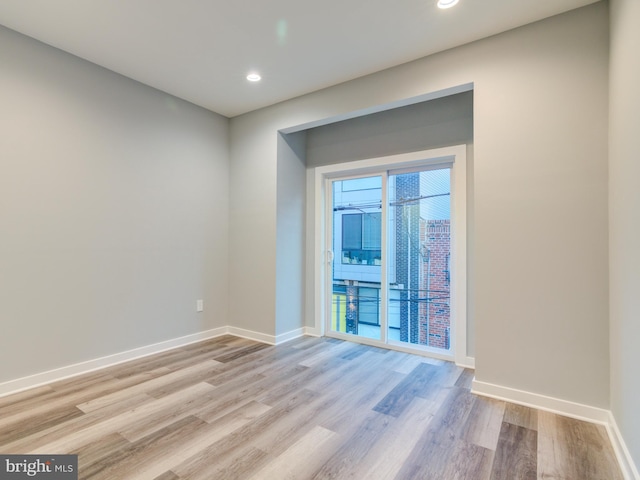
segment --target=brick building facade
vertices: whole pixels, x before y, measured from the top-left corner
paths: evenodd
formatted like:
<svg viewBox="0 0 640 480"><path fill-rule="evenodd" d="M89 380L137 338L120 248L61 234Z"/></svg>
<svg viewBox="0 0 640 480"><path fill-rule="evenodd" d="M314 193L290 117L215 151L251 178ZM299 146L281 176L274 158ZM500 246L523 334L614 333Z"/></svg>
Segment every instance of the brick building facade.
<svg viewBox="0 0 640 480"><path fill-rule="evenodd" d="M448 349L450 344L450 220L420 220L420 239L422 264L420 271L420 311L421 333L420 343L434 347Z"/></svg>

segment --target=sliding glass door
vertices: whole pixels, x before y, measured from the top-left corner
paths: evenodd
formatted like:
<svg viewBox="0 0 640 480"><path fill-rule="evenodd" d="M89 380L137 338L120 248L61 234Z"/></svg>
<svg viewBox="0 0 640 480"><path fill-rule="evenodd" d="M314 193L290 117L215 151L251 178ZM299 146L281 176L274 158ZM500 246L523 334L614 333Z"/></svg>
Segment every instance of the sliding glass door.
<svg viewBox="0 0 640 480"><path fill-rule="evenodd" d="M451 280L451 173L450 164L399 171L384 170L375 175L332 178L326 183L328 241L331 261L327 263L330 282L330 301L328 331L338 337L368 339L375 345L389 344L405 348L439 351L446 356L451 352L451 320L450 316Z"/></svg>
<svg viewBox="0 0 640 480"><path fill-rule="evenodd" d="M449 167L429 170L388 175L389 193L388 199L389 211L387 230L390 245L389 256L389 270L388 337L390 341L433 348L448 351L450 347L450 306L451 214L450 190L451 181Z"/></svg>
<svg viewBox="0 0 640 480"><path fill-rule="evenodd" d="M331 182L332 243L333 259L331 266L332 289L331 312L331 331L381 340L381 298L380 293L382 280L382 175L350 179L341 179Z"/></svg>

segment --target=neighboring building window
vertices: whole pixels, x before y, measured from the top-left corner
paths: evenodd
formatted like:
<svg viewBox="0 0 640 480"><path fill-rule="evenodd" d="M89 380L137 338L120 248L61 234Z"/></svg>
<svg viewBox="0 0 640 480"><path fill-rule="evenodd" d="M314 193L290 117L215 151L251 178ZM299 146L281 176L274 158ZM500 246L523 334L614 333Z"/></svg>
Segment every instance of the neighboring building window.
<svg viewBox="0 0 640 480"><path fill-rule="evenodd" d="M381 213L369 213L363 214L363 239L362 250L374 250L381 251Z"/></svg>
<svg viewBox="0 0 640 480"><path fill-rule="evenodd" d="M381 212L374 213L342 214L342 239L343 263L349 263L366 264L370 265L379 264L381 248Z"/></svg>
<svg viewBox="0 0 640 480"><path fill-rule="evenodd" d="M374 325L379 325L379 289L377 288L360 287L358 290L358 319L359 323L364 323Z"/></svg>
<svg viewBox="0 0 640 480"><path fill-rule="evenodd" d="M363 230L362 223L362 214L344 214L342 217L342 244L343 250L362 250L362 234Z"/></svg>

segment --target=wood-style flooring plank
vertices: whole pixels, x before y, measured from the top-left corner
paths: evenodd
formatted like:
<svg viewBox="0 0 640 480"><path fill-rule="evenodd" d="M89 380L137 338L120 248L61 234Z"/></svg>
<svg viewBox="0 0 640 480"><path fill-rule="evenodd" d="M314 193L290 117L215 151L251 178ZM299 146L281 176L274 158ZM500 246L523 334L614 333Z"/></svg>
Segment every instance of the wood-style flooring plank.
<svg viewBox="0 0 640 480"><path fill-rule="evenodd" d="M40 454L51 452L64 452L73 451L85 445L98 439L103 435L116 432L136 422L151 421L156 417L163 418L166 423L166 413L174 410L192 396L198 397L212 391L216 388L206 383L200 383L185 390L139 406L110 418L103 420L97 424L77 431L39 447L27 453ZM164 425L157 425L159 429Z"/></svg>
<svg viewBox="0 0 640 480"><path fill-rule="evenodd" d="M72 405L67 407L62 407L42 413L36 416L30 416L29 418L16 423L5 426L0 432L0 444L12 442L46 429L55 427L71 420L82 416L84 413Z"/></svg>
<svg viewBox="0 0 640 480"><path fill-rule="evenodd" d="M8 411L9 407L17 404L20 409L24 408L25 403L29 400L41 401L46 395L50 395L54 391L50 385L46 385L38 387L1 397L0 398L0 408L4 412Z"/></svg>
<svg viewBox="0 0 640 480"><path fill-rule="evenodd" d="M374 407L374 410L380 413L397 417L404 411L416 396L426 396L430 390L434 388L434 382L431 381L439 368L425 363L420 363L388 394Z"/></svg>
<svg viewBox="0 0 640 480"><path fill-rule="evenodd" d="M302 359L304 359L306 355L305 351L289 348L283 348L275 350L264 349L256 354L242 358L238 361L223 364L217 372L207 379L207 382L217 386L225 384L231 381L236 380L244 375L252 375L266 372L270 375L276 375L283 370L295 365L300 369L307 369L297 363ZM322 343L315 346L322 348Z"/></svg>
<svg viewBox="0 0 640 480"><path fill-rule="evenodd" d="M8 454L18 454L33 450L42 446L58 440L71 434L78 431L89 428L118 415L124 411L138 407L144 404L151 403L154 399L145 394L139 394L132 397L123 399L121 402L111 405L89 415L86 414L51 427L34 432L23 437L13 440L8 443L2 444L1 451ZM17 433L22 434L21 428Z"/></svg>
<svg viewBox="0 0 640 480"><path fill-rule="evenodd" d="M537 476L537 432L526 428L509 423L503 422L491 473L491 480L510 480L515 478L523 480L536 480Z"/></svg>
<svg viewBox="0 0 640 480"><path fill-rule="evenodd" d="M471 389L472 383L474 376L474 370L466 368L462 372L458 378L455 384L456 387Z"/></svg>
<svg viewBox="0 0 640 480"><path fill-rule="evenodd" d="M358 351L365 353L364 346L350 343L348 342L337 344L329 344L329 348L325 348L311 355L307 355L299 364L307 367L311 367L325 362L328 360L344 360L343 356L349 357L349 354Z"/></svg>
<svg viewBox="0 0 640 480"><path fill-rule="evenodd" d="M495 451L499 440L506 404L504 402L484 397L477 397L470 413L466 428L464 437L467 442Z"/></svg>
<svg viewBox="0 0 640 480"><path fill-rule="evenodd" d="M153 479L154 480L180 480L180 476L179 478L174 472L168 471L158 476Z"/></svg>
<svg viewBox="0 0 640 480"><path fill-rule="evenodd" d="M212 401L215 400L217 393L215 388L209 388L208 384L200 384L193 387L198 389L199 394L191 395L176 403L170 402L166 408L158 409L154 409L153 414L142 417L135 421L118 429L118 433L130 441L134 442L152 434L159 429L172 424L178 420L186 417L195 416ZM180 398L180 394L178 393L171 398Z"/></svg>
<svg viewBox="0 0 640 480"><path fill-rule="evenodd" d="M319 480L339 478L357 478L360 468L360 462L380 439L384 437L394 419L393 417L380 413L374 411L370 413L360 426L349 438L345 439L343 444L338 450L311 478L315 480Z"/></svg>
<svg viewBox="0 0 640 480"><path fill-rule="evenodd" d="M51 385L53 391L42 396L29 399L2 409L2 415L0 419L0 429L6 428L10 425L24 422L33 417L61 408L77 405L103 395L108 394L147 380L152 377L153 373L145 373L125 380L121 380L106 375L94 378L88 381L80 377L77 385L69 384L61 388L57 383Z"/></svg>
<svg viewBox="0 0 640 480"><path fill-rule="evenodd" d="M278 456L276 456L263 467L253 474L248 480L293 480L311 478L312 474L322 466L339 448L340 439L338 434L319 426L315 426ZM300 458L305 458L306 462L299 462Z"/></svg>
<svg viewBox="0 0 640 480"><path fill-rule="evenodd" d="M460 455L460 451L470 452L474 453L464 465L455 466L457 472L450 472L458 476L471 470L477 474L487 471L487 464L491 459L486 455L483 448L465 442L463 438L466 423L475 401L475 397L466 390L452 386L441 407L436 413L396 477L398 479L425 478L446 478L443 473L452 469L451 463L453 458ZM487 477L478 476L477 480L482 480Z"/></svg>
<svg viewBox="0 0 640 480"><path fill-rule="evenodd" d="M83 479L90 480L107 480L128 478L130 473L144 469L149 465L153 465L162 459L164 455L171 450L171 446L182 442L193 432L206 424L201 420L192 416L181 418L175 422L157 430L147 436L135 441L90 465L86 466L86 471L80 471Z"/></svg>
<svg viewBox="0 0 640 480"><path fill-rule="evenodd" d="M375 379L379 382L374 385L363 382L352 382L344 387L344 394L334 403L336 407L321 413L316 420L318 424L344 435L348 435L355 429L359 428L360 423L366 419L371 409L388 393L389 389L394 387L401 379L401 375L392 371L377 374Z"/></svg>
<svg viewBox="0 0 640 480"><path fill-rule="evenodd" d="M455 480L481 480L489 478L492 464L494 460L495 452L477 445L471 444L463 441L456 443L448 457L448 463L432 478L445 478ZM519 477L514 476L509 479L514 480Z"/></svg>
<svg viewBox="0 0 640 480"><path fill-rule="evenodd" d="M239 349L235 351L214 357L214 361L215 360L219 362L224 363L230 362L259 351L269 347L269 345L265 344L254 344Z"/></svg>
<svg viewBox="0 0 640 480"><path fill-rule="evenodd" d="M622 480L622 474L615 461L615 455L605 430L603 426L553 414L548 412L538 411L538 449L537 453L538 471L538 478L566 480L572 479L613 480Z"/></svg>
<svg viewBox="0 0 640 480"><path fill-rule="evenodd" d="M395 371L402 374L408 374L416 368L419 364L423 363L424 358L416 355L405 355L402 359L394 368Z"/></svg>
<svg viewBox="0 0 640 480"><path fill-rule="evenodd" d="M216 462L223 462L245 447L246 442L255 442L258 437L271 435L271 431L296 410L302 407L318 395L308 390L302 390L279 404L272 407L264 413L221 439L209 445L201 451L170 469L181 477L188 478L210 465L211 458L216 458Z"/></svg>
<svg viewBox="0 0 640 480"><path fill-rule="evenodd" d="M256 400L265 405L271 405L276 402L269 401L269 394L275 392L279 394L285 389L289 382L293 382L306 371L306 367L301 367L296 364L287 369L268 375L260 373L245 375L229 381L217 387L215 399L199 412L198 416L206 421L210 422L236 408L241 404Z"/></svg>
<svg viewBox="0 0 640 480"><path fill-rule="evenodd" d="M267 453L252 446L240 448L230 456L220 461L216 461L215 465L205 463L200 465L199 469L193 469L188 476L189 480L209 480L213 479L220 480L232 480L245 479L253 472L263 467L269 460Z"/></svg>
<svg viewBox="0 0 640 480"><path fill-rule="evenodd" d="M162 389L177 381L183 388L192 386L192 384L184 383L184 379L190 379L194 376L198 376L196 382L197 384L203 378L207 378L221 364L214 360L207 360L203 362L181 370L171 372L114 392L77 405L79 409L86 413L100 409L111 404L138 393L146 393L152 396L161 396L158 391L162 392Z"/></svg>
<svg viewBox="0 0 640 480"><path fill-rule="evenodd" d="M78 468L80 478L89 478L103 469L103 465L110 459L115 459L121 452L126 451L130 446L130 442L117 433L113 433L102 437L99 439L80 448L73 453L78 455Z"/></svg>
<svg viewBox="0 0 640 480"><path fill-rule="evenodd" d="M361 477L370 480L386 480L395 478L403 466L409 455L427 428L439 406L419 397L415 397L407 409L398 417L393 419L386 436L380 436L376 443L358 463L360 467Z"/></svg>
<svg viewBox="0 0 640 480"><path fill-rule="evenodd" d="M171 445L171 448L166 450L164 455L155 461L136 468L135 472L130 472L126 475L127 480L145 480L156 477L169 471L179 476L176 469L180 465L190 460L196 465L194 472L203 465L215 463L219 458L216 451L212 446L223 443L236 432L244 426L269 411L270 407L254 402L250 402L210 424L205 425L193 431L179 442Z"/></svg>
<svg viewBox="0 0 640 480"><path fill-rule="evenodd" d="M538 431L538 411L532 408L516 404L508 403L505 408L504 419L505 422L532 430Z"/></svg>
<svg viewBox="0 0 640 480"><path fill-rule="evenodd" d="M474 372L445 361L333 339L304 337L276 347L226 335L0 398L0 451L4 453L76 453L79 457L80 478L128 480L245 479L307 480L313 478L385 480L440 480L541 479L618 480L622 477L604 427L470 394Z"/></svg>

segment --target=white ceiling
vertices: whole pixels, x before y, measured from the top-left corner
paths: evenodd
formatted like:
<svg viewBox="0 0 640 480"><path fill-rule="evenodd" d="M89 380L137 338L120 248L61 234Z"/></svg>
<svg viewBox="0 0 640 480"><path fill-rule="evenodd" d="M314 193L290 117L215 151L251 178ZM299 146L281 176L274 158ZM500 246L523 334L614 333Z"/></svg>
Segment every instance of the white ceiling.
<svg viewBox="0 0 640 480"><path fill-rule="evenodd" d="M457 6L447 10L438 9L434 0L240 0L0 0L0 24L151 86L230 117L435 53L598 1L596 0L461 0ZM256 84L247 81L244 76L255 69L264 79Z"/></svg>

